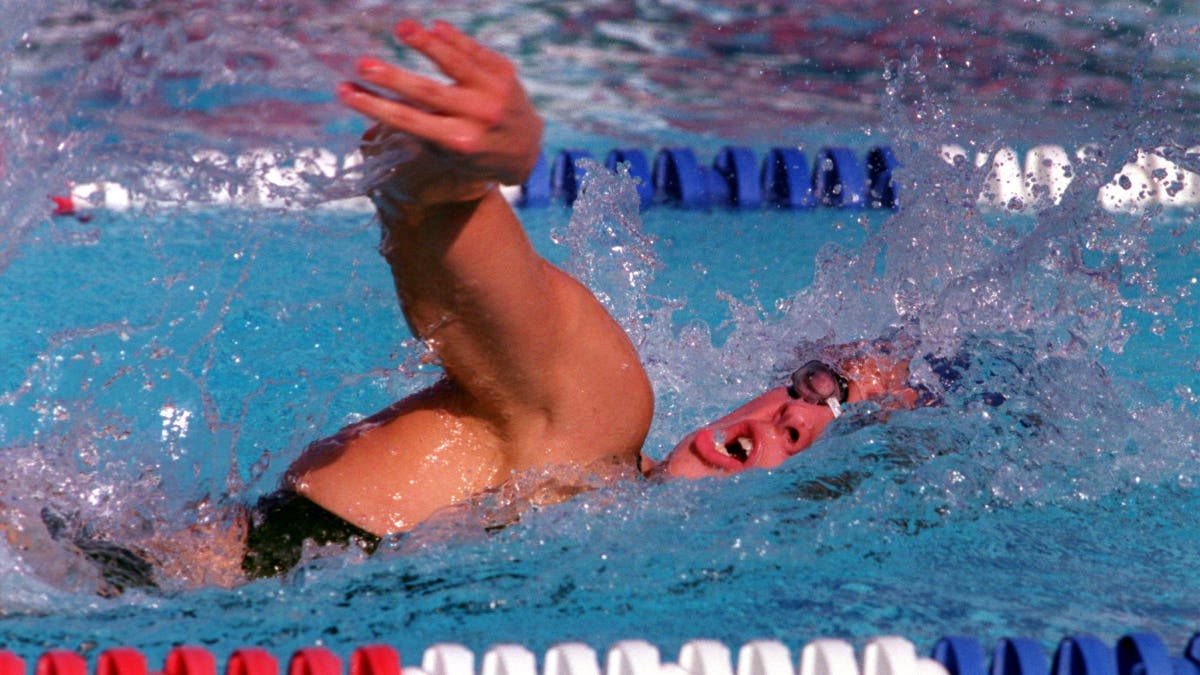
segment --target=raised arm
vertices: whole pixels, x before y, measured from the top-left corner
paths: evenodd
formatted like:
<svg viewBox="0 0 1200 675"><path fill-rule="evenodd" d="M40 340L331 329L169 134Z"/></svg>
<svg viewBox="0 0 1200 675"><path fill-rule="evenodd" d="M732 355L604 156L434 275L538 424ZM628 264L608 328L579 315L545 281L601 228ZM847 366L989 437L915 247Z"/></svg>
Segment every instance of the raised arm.
<svg viewBox="0 0 1200 675"><path fill-rule="evenodd" d="M358 72L363 84L341 84L337 94L346 105L380 123L367 136L364 152L379 158L406 144L411 156L370 191L385 230L381 250L389 264L403 311L413 332L431 345L446 371L446 381L399 402L370 421L313 446L289 473L296 490L351 522L378 534L407 530L433 511L508 480L514 471L568 463L587 465L610 457L634 463L652 415L652 393L636 353L625 334L588 290L537 255L497 186L524 181L536 161L543 127L508 60L441 22L427 29L410 20L396 26L397 37L436 64L449 81L433 80L374 59L361 59Z"/></svg>

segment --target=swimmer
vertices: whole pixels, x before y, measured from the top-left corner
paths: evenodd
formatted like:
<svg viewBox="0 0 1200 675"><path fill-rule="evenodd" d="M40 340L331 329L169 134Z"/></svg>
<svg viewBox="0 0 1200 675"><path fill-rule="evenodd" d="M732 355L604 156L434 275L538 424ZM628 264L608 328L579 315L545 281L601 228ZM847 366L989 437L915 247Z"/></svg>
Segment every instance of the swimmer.
<svg viewBox="0 0 1200 675"><path fill-rule="evenodd" d="M788 386L774 389L686 437L661 465L640 454L654 410L649 381L630 340L587 289L536 254L498 185L524 183L538 157L543 126L509 61L445 23L424 26L408 19L394 27L397 39L435 64L447 79L433 80L373 58L359 59L356 83L342 83L336 91L342 103L376 123L363 139L366 158L405 157L367 192L376 205L383 232L381 252L391 269L400 303L412 332L431 346L446 372L443 380L308 448L287 472L283 491L263 499L251 520L245 570L251 577L283 572L297 561L301 542L357 544L370 552L382 536L408 531L438 511L502 487L516 474L553 466L635 476L637 465L647 474L693 478L775 466L809 446L846 404L903 390L907 363L873 354L833 364L811 363L795 373ZM579 491L564 489L559 500Z"/></svg>

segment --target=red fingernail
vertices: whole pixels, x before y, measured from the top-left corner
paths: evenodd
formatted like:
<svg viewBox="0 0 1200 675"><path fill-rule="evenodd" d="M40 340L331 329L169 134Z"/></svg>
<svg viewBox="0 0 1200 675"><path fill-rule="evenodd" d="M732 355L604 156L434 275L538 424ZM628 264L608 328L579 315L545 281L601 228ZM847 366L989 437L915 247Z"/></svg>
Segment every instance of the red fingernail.
<svg viewBox="0 0 1200 675"><path fill-rule="evenodd" d="M405 19L396 24L394 31L397 36L403 39L408 37L415 33L419 29L419 25L415 20L409 19Z"/></svg>
<svg viewBox="0 0 1200 675"><path fill-rule="evenodd" d="M359 73L366 75L376 74L380 72L385 68L384 63L377 59L370 57L361 57L357 62L357 69Z"/></svg>
<svg viewBox="0 0 1200 675"><path fill-rule="evenodd" d="M352 83L342 82L336 86L336 93L339 98L344 99L350 99L356 97L361 93L359 91Z"/></svg>

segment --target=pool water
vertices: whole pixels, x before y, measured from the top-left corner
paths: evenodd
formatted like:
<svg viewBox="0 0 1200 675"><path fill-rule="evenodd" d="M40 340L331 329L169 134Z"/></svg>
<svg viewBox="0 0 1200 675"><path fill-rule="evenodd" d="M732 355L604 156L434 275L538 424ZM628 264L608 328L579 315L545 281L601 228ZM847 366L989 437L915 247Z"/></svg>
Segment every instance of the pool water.
<svg viewBox="0 0 1200 675"><path fill-rule="evenodd" d="M1075 10L1016 9L999 19L982 10L905 8L903 21L882 6L787 11L786 4L680 3L565 5L529 2L483 12L450 3L440 11L517 57L549 119L548 148L688 143L707 156L722 144L843 143L859 151L886 140L903 159L901 211L637 211L628 181L598 173L581 203L520 212L538 250L591 285L635 339L655 386L658 408L647 451L661 458L687 430L764 389L815 349L904 327L918 354L954 359L957 381L939 380L921 357L913 375L942 393L944 406L890 413L859 405L788 466L712 481L620 484L524 514L518 524L490 533L450 517L430 523L369 557L326 550L284 580L97 596L98 574L69 546L42 535L26 550L0 539L0 647L31 656L51 647L93 651L128 643L159 659L175 643L203 644L219 654L250 644L282 653L310 644L349 648L383 640L414 656L431 642L520 642L535 650L576 638L600 648L626 637L647 637L669 653L694 636L735 644L765 636L796 646L814 637L904 634L926 649L938 635L1031 636L1049 645L1065 634L1158 631L1175 651L1195 629L1200 557L1192 514L1200 512L1200 349L1194 344L1200 248L1195 209L1104 212L1095 195L1137 148L1197 145L1194 61L1200 16L1180 6L1093 3ZM362 125L333 106L326 87L359 51L387 52L371 2L178 8L69 3L13 4L6 62L3 203L8 206L0 247L0 505L3 517L39 532L44 509L96 538L135 544L197 523L272 490L289 462L309 443L433 381L438 373L404 327L368 214L313 206L289 209L159 205L79 219L51 217L42 196L69 182L109 178L168 199L251 182L255 167L187 167L197 146L233 155L263 146L285 156L311 146L349 152ZM1033 215L985 209L976 202L984 175L940 159L940 144L1027 148L1044 140L1108 150L1096 164L1082 166L1062 205ZM806 34L820 36L811 55L795 44ZM851 48L866 41L881 51L857 57ZM173 187L147 178L173 172Z"/></svg>

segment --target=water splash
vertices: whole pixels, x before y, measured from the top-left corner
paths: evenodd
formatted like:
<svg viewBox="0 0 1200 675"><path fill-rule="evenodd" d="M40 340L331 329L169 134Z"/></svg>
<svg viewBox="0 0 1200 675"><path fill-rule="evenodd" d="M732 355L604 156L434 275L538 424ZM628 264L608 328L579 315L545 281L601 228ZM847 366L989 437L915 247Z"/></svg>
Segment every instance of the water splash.
<svg viewBox="0 0 1200 675"><path fill-rule="evenodd" d="M68 3L38 8L26 3L7 15L5 60L3 204L9 205L0 252L7 302L21 300L8 315L0 439L7 466L1 507L9 532L26 532L15 544L24 564L17 578L90 594L107 583L79 550L100 543L149 544L160 532L188 528L214 518L209 504L234 500L246 484L269 470L267 461L243 468L239 456L270 455L241 440L258 401L273 395L271 367L241 363L245 349L225 338L226 327L269 323L258 309L241 303L246 282L257 272L263 247L280 241L264 224L270 216L242 213L229 229L219 225L220 213L192 233L179 230L169 203L205 202L207 196L251 186L264 169L255 162L214 161L194 150L198 142L244 150L223 123L242 112L278 124L288 107L206 108L205 97L221 97L222 87L233 83L295 91L306 88L316 63L307 51L298 66L262 68L237 57L253 39L287 64L300 46L283 32L247 23L238 31L201 9L182 18L134 8L124 13L96 12ZM45 195L72 182L99 178L123 183L155 203L127 219L104 213L91 223L48 222ZM229 391L229 372L249 368L250 387ZM315 432L300 426L283 437L313 438ZM255 131L255 144L289 130ZM95 257L115 276L96 275ZM214 237L212 249L203 245L204 234ZM46 534L52 520L61 536Z"/></svg>
<svg viewBox="0 0 1200 675"><path fill-rule="evenodd" d="M621 165L614 174L592 160L583 160L580 167L585 173L582 188L567 227L552 233L553 241L567 249L569 255L566 271L586 285L625 329L636 344L644 342L649 325L654 321L650 290L661 262L654 248L654 240L644 230L640 214L640 199L635 181L630 177L626 166Z"/></svg>
<svg viewBox="0 0 1200 675"><path fill-rule="evenodd" d="M953 628L1065 633L956 571L982 569L1027 591L1020 601L1061 617L1052 584L1072 581L1050 561L1072 560L1075 574L1112 572L1107 595L1134 604L1121 585L1152 593L1123 571L1141 564L1106 549L1102 530L1124 533L1144 548L1185 547L1183 517L1196 500L1195 421L1194 282L1154 269L1164 250L1194 271L1195 214L1112 215L1096 208L1096 193L1139 148L1188 146L1195 82L1176 68L1194 55L1194 19L1130 17L1118 2L1097 5L1115 24L1077 16L1032 21L1036 36L1083 25L1082 40L1115 34L1108 70L1058 93L1036 92L1031 105L1010 100L1045 84L1020 19L981 55L935 49L933 36L896 40L887 55L868 54L842 82L856 94L804 96L830 70L810 55L785 58L812 25L832 26L841 35L901 34L909 24L876 15L861 24L826 4L802 16L678 3L655 5L643 24L622 14L628 5L472 9L449 3L446 12L516 53L566 55L567 60L526 58L532 89L558 121L628 137L649 138L665 128L719 129L735 139L818 135L795 124L864 110L863 132L890 139L904 159L905 209L885 223L838 215L868 235L863 245L829 244L814 256L814 281L782 301L726 290L727 326L675 322L674 313L708 299L658 291L667 244L644 231L628 181L597 174L574 218L559 234L571 270L589 282L636 340L660 397L650 449L661 454L686 430L760 391L805 349L878 334L903 323L919 356L962 357L957 384L938 383L930 362L917 358L917 376L944 395L945 406L892 414L865 405L846 415L808 455L774 472L756 472L720 484L625 485L527 515L520 525L480 537L427 535L424 548L341 570L342 557L306 568L283 584L153 598L127 592L118 627L129 635L165 617L184 625L200 614L224 647L350 641L353 635L401 635L415 645L438 630L481 643L551 622L531 642L574 628L601 641L658 625L671 636L680 617L723 609L722 638L913 629L954 621ZM64 1L49 8L16 5L0 32L5 41L4 145L7 164L0 201L10 207L0 249L4 293L47 300L6 335L0 445L19 470L0 479L6 515L43 532L42 505L128 542L145 541L154 529L199 525L226 500L267 489L299 447L427 382L410 353L370 223L361 217L154 208L86 223L45 219L45 185L104 178L177 202L249 187L266 165L195 159L197 147L236 158L260 149L285 160L312 146L347 154L359 130L332 112L323 89L349 53L383 50L370 3L226 8L174 15L135 3L127 12ZM9 627L20 645L58 640L104 579L62 544L45 538L24 549L0 545L6 613L50 618ZM994 153L1006 145L1065 139L1102 150L1080 163L1060 205L1033 216L989 211L977 202L989 168L942 160L944 142ZM988 80L1013 50L1034 76L1010 77L1008 94L956 86ZM1165 602L1147 627L1189 621L1195 606ZM147 632L147 646L165 645L195 630ZM1126 61L1141 80L1106 94ZM749 231L809 217L764 213ZM1101 616L1107 606L1073 599L1074 616ZM1152 567L1183 583L1195 576L1156 559ZM657 38L682 15L698 30ZM331 596L353 611L318 618ZM1018 558L1007 547L1030 539L1037 554ZM1117 115L1127 91L1141 91L1129 116ZM1020 122L1064 105L1036 129ZM81 8L91 13L74 28L61 17ZM862 53L832 49L844 67ZM672 95L662 107L643 91ZM93 264L74 276L75 255ZM931 559L946 560L930 584Z"/></svg>

